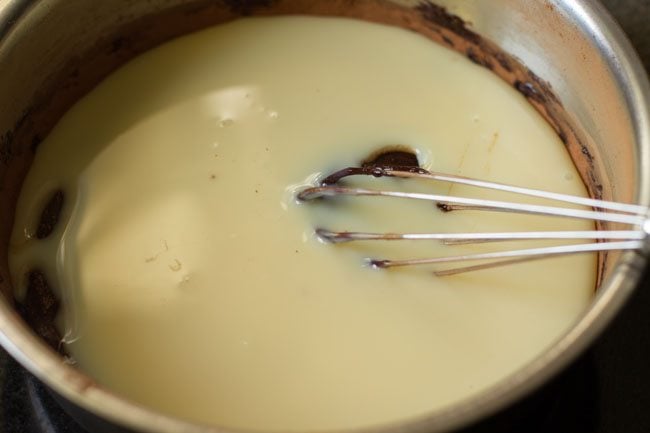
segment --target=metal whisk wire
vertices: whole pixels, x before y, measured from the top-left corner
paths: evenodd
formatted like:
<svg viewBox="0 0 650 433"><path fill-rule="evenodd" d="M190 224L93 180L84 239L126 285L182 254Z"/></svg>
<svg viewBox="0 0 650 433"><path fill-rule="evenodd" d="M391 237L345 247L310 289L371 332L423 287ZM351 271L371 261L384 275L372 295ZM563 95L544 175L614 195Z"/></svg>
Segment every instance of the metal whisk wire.
<svg viewBox="0 0 650 433"><path fill-rule="evenodd" d="M380 240L388 241L407 240L439 240L448 245L519 240L561 240L578 239L599 241L595 243L576 244L431 258L402 260L370 259L369 264L378 268L478 261L485 261L477 265L461 266L434 272L438 277L557 256L581 253L620 250L641 250L647 236L648 208L644 206L580 197L459 176L427 171L418 167L389 167L365 166L361 167L349 167L331 174L322 180L319 186L306 188L297 194L298 201L308 201L322 198L342 196L378 196L435 202L443 211L472 210L510 212L621 223L633 226L628 230L553 231L469 233L375 233L340 231L333 231L323 228L316 228L316 234L322 239L333 243ZM379 177L414 178L460 184L552 200L564 203L591 207L596 210L589 210L462 197L446 195L345 187L336 185L342 178L359 175Z"/></svg>

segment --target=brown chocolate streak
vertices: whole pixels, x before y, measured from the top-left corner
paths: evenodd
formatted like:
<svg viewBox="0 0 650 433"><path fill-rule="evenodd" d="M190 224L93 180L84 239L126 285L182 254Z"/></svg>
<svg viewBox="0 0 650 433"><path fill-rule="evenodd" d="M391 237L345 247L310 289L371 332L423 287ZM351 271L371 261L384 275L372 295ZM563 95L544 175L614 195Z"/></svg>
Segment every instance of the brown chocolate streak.
<svg viewBox="0 0 650 433"><path fill-rule="evenodd" d="M52 291L44 274L39 271L30 271L27 276L28 282L27 290L23 301L17 303L17 310L26 323L53 349L61 354L65 353L61 344L62 338L54 323L60 308L60 302L57 297Z"/></svg>
<svg viewBox="0 0 650 433"><path fill-rule="evenodd" d="M57 225L64 202L64 193L60 190L56 190L41 213L41 217L37 228L36 235L37 239L45 239L50 235Z"/></svg>
<svg viewBox="0 0 650 433"><path fill-rule="evenodd" d="M335 184L346 177L360 175L369 175L375 177L390 177L394 176L387 170L400 171L425 174L428 172L420 167L416 154L410 151L402 150L398 148L391 148L371 154L368 158L363 161L361 167L348 167L337 171L329 175L320 182L321 186L327 186Z"/></svg>

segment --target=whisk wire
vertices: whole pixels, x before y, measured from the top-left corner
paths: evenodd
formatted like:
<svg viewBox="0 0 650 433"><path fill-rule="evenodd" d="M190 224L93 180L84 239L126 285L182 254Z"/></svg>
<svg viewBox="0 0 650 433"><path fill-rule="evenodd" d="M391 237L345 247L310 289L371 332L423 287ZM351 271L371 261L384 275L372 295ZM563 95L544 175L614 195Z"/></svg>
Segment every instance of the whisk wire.
<svg viewBox="0 0 650 433"><path fill-rule="evenodd" d="M303 201L326 197L345 196L376 196L400 198L429 201L437 203L447 203L471 206L473 210L481 210L498 211L563 217L639 225L644 224L645 216L634 214L613 213L600 211L592 211L540 205L527 204L493 200L480 199L445 195L369 189L363 188L352 188L333 186L320 186L306 189L299 193L298 198Z"/></svg>
<svg viewBox="0 0 650 433"><path fill-rule="evenodd" d="M465 262L472 261L486 261L480 264L433 271L435 275L444 276L508 265L551 257L582 253L621 250L638 250L643 248L647 235L643 228L648 220L648 208L644 206L580 197L429 171L416 167L349 167L325 177L320 186L305 188L297 195L298 201L308 201L322 198L344 196L370 196L432 201L445 211L470 210L508 212L580 219L631 225L633 229L625 230L548 231L473 233L375 233L340 231L333 231L323 228L316 229L316 234L322 239L332 243L357 241L438 240L447 245L523 240L595 240L595 243L576 244L431 258L399 260L373 259L368 261L373 267L380 268ZM336 184L343 178L358 175L420 179L447 182L535 197L566 203L594 208L590 210L445 195L346 187Z"/></svg>

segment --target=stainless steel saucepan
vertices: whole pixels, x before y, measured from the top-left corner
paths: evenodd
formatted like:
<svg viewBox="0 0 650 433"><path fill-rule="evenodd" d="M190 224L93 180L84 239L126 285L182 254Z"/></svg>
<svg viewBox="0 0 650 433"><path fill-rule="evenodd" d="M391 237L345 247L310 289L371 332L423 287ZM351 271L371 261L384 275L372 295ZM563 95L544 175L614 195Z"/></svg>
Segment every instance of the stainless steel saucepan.
<svg viewBox="0 0 650 433"><path fill-rule="evenodd" d="M352 17L409 28L464 54L471 60L487 68L515 87L544 115L566 145L593 196L650 206L650 88L643 68L622 33L602 7L594 0L433 0L131 0L0 0L0 289L5 296L0 300L0 342L8 352L56 393L67 409L92 432L215 432L224 430L196 425L140 407L108 391L70 365L44 342L40 326L28 326L19 313L7 267L7 246L19 189L39 144L63 113L79 98L114 69L141 52L178 35L248 15L304 14ZM600 258L597 294L589 309L570 330L537 359L493 388L446 410L372 429L378 432L440 432L464 426L508 406L548 380L584 350L615 316L638 282L646 261L643 252L608 253Z"/></svg>

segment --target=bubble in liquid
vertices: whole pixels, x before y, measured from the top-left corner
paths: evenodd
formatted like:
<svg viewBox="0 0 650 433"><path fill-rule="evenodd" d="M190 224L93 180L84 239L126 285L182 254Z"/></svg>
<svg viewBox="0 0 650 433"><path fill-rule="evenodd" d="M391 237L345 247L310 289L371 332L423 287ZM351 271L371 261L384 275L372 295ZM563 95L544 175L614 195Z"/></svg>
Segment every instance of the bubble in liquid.
<svg viewBox="0 0 650 433"><path fill-rule="evenodd" d="M234 119L230 118L224 118L219 121L219 127L224 128L231 126L235 123Z"/></svg>
<svg viewBox="0 0 650 433"><path fill-rule="evenodd" d="M273 120L278 119L279 117L279 113L276 111L270 111L268 114L269 118Z"/></svg>

